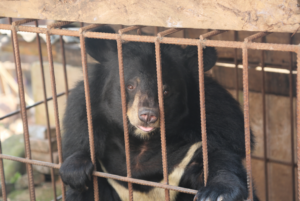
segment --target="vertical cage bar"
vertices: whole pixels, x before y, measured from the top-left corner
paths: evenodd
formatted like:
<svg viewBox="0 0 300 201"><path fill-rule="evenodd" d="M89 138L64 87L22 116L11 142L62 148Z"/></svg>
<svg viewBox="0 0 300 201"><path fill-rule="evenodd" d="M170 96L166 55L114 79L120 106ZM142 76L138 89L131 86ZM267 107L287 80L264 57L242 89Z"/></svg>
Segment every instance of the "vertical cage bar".
<svg viewBox="0 0 300 201"><path fill-rule="evenodd" d="M127 108L126 101L125 83L124 76L123 56L122 51L122 41L120 35L117 40L118 57L119 67L120 86L121 90L122 111L123 124L124 130L124 135L125 147L126 157L127 177L131 178L131 172L130 153L130 146L129 137L127 120L126 109ZM129 200L132 201L133 201L133 194L132 183L128 183L129 196Z"/></svg>
<svg viewBox="0 0 300 201"><path fill-rule="evenodd" d="M2 197L3 201L7 201L6 188L5 179L4 168L3 164L3 160L4 159L0 158L0 175L1 181L2 193ZM2 154L2 150L1 141L0 139L0 154Z"/></svg>
<svg viewBox="0 0 300 201"><path fill-rule="evenodd" d="M234 48L234 59L235 69L236 87L236 100L239 101L239 82L238 78L239 80L238 71L238 64L237 53L238 49L236 48ZM237 41L238 39L238 32L236 31L234 31L234 41Z"/></svg>
<svg viewBox="0 0 300 201"><path fill-rule="evenodd" d="M165 118L164 109L163 90L162 70L161 61L161 53L160 46L159 37L158 37L155 42L156 65L157 75L158 95L159 108L160 116L160 124L161 140L162 154L163 170L164 184L168 184L168 173L167 154L166 142L165 129ZM165 189L165 201L169 201L170 200L169 191L168 189Z"/></svg>
<svg viewBox="0 0 300 201"><path fill-rule="evenodd" d="M269 199L269 195L268 180L268 159L267 161L268 153L268 149L266 125L266 111L265 86L265 70L264 72L265 63L264 50L262 50L261 53L261 63L262 71L261 69L262 83L262 103L263 121L263 129L264 147L264 165L265 183L265 195L266 201L270 200ZM265 42L266 40L266 38L264 36L261 40L261 42Z"/></svg>
<svg viewBox="0 0 300 201"><path fill-rule="evenodd" d="M85 46L85 42L83 34L81 32L80 36L81 56L84 82L86 104L87 116L88 125L89 139L89 144L91 155L91 159L94 166L94 171L96 171L96 161L95 152L94 139L93 130L92 113L90 97L90 93L88 76L87 59ZM93 176L94 197L94 201L99 201L98 180L96 176Z"/></svg>
<svg viewBox="0 0 300 201"><path fill-rule="evenodd" d="M19 47L17 37L17 28L14 21L12 25L13 42L15 55L16 67L18 84L19 92L20 104L22 121L23 123L24 136L25 148L25 154L27 159L31 159L31 153L29 136L28 125L27 115L26 110L26 106L24 92L23 78L21 64L19 49ZM28 185L29 189L30 197L31 200L35 200L35 193L33 177L32 169L32 165L30 164L26 164L28 177Z"/></svg>
<svg viewBox="0 0 300 201"><path fill-rule="evenodd" d="M297 52L297 107L296 105L297 111L297 158L298 172L297 170L298 176L298 200L300 201L300 66L300 47Z"/></svg>
<svg viewBox="0 0 300 201"><path fill-rule="evenodd" d="M17 69L16 62L16 57L13 43L13 31L11 31L11 38L12 42L13 56L15 65L15 69ZM12 18L8 18L9 24L12 24L13 23Z"/></svg>
<svg viewBox="0 0 300 201"><path fill-rule="evenodd" d="M68 82L67 72L66 61L65 50L64 45L63 36L60 36L60 44L61 48L62 60L63 65L64 79L65 85L66 97L68 98L69 91Z"/></svg>
<svg viewBox="0 0 300 201"><path fill-rule="evenodd" d="M45 74L44 70L42 54L40 38L39 33L36 33L37 44L38 48L39 58L40 66L42 81L43 93L45 109L46 118L47 130L48 143L50 155L50 162L53 163L52 142L51 144L51 141L52 137L50 134L50 126L49 113L46 88L45 78ZM50 168L51 179L53 191L54 199L56 201L57 194L56 193L56 186L55 182L54 169L52 168ZM38 20L36 20L35 23L36 27L38 27Z"/></svg>
<svg viewBox="0 0 300 201"><path fill-rule="evenodd" d="M203 58L203 46L200 41L197 47L198 47L198 59L199 87L200 105L201 125L202 146L203 156L203 162L204 180L204 184L206 187L209 172L208 165L208 157L207 142L206 123L205 101L204 79L204 75Z"/></svg>
<svg viewBox="0 0 300 201"><path fill-rule="evenodd" d="M243 49L242 48L243 54L243 83L244 103L244 121L245 137L246 157L247 180L248 188L248 199L252 200L253 201L253 192L252 179L251 160L251 141L250 136L249 107L249 95L248 76L248 55L247 42L245 41Z"/></svg>
<svg viewBox="0 0 300 201"><path fill-rule="evenodd" d="M48 31L46 33L46 41L48 58L50 66L50 72L51 82L53 101L55 117L56 133L57 144L58 150L59 164L62 164L63 160L62 153L61 136L60 129L59 115L58 110L58 105L57 98L56 85L55 78L53 61L51 44L50 39L50 35ZM65 187L64 183L61 180L62 188L62 195L63 201L67 200L66 199L66 196Z"/></svg>
<svg viewBox="0 0 300 201"><path fill-rule="evenodd" d="M6 188L5 179L4 168L3 164L3 160L4 159L0 158L0 176L1 180L2 192L2 197L3 201L7 201ZM0 154L2 154L1 137L0 139ZM12 24L12 21L10 17L9 19L9 23ZM12 44L13 48L15 47ZM13 37L12 34L11 36ZM13 53L14 55L14 50Z"/></svg>
<svg viewBox="0 0 300 201"><path fill-rule="evenodd" d="M293 100L293 63L292 52L289 52L289 84L290 88L289 89L290 107L290 117L291 135L291 160L292 164L291 168L292 172L292 186L293 200L296 200L295 193L296 195L295 188L296 186L295 177L294 156L295 158L294 147L294 125ZM289 42L291 45L292 43L292 34L289 34L290 41Z"/></svg>

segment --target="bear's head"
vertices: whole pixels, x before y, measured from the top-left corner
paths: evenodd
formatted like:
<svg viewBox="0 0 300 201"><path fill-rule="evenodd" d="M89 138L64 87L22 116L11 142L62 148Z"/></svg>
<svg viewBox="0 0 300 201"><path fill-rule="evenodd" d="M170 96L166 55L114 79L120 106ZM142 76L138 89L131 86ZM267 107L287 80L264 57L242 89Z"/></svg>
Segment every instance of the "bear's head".
<svg viewBox="0 0 300 201"><path fill-rule="evenodd" d="M152 135L159 133L160 121L157 80L155 47L153 43L128 42L122 44L125 83L127 107L127 115L129 122L129 126L131 133L142 138L148 138ZM191 97L199 97L198 89L198 55L196 47L188 47L184 49L176 45L171 45L161 44L161 57L163 84L163 93L166 130L168 134L182 126L183 122L188 118L191 111ZM100 99L99 104L102 114L107 115L107 119L118 123L122 127L122 117L119 74L117 45L115 40L105 40L85 38L87 53L101 64L91 74L92 80L99 84L98 78L94 75L106 74L102 86L91 85L91 93L99 90ZM204 65L205 71L209 70L215 63L216 59L216 53L214 48L206 48L204 51ZM98 32L115 33L110 27L102 27L94 31ZM97 87L103 87L103 89L97 89Z"/></svg>

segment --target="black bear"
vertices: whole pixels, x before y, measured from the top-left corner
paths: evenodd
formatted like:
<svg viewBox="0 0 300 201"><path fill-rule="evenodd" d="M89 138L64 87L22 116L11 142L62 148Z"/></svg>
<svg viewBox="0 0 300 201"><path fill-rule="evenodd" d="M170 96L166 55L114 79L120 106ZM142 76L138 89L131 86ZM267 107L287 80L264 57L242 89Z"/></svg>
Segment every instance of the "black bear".
<svg viewBox="0 0 300 201"><path fill-rule="evenodd" d="M169 184L198 190L195 201L240 201L247 198L247 177L241 160L245 157L244 128L243 114L238 103L227 91L209 77L205 77L205 91L208 146L209 174L207 186L204 188L203 163L201 135L198 78L198 60L197 47L188 47L183 49L179 46L161 44L161 50L164 102ZM154 44L146 43L129 42L123 44L123 57L130 145L132 178L156 182L162 182L163 178L158 101L155 50ZM97 170L126 177L126 164L119 77L117 47L115 40L85 39L88 54L100 63L90 67L89 80L96 156L97 160ZM64 161L60 169L60 174L64 183L70 186L67 195L67 201L90 201L94 199L91 175L93 167L90 157L84 86L83 82L79 82L76 87L72 90L68 99L64 120L63 153ZM101 201L128 201L128 183L110 179L98 178L99 186L99 196ZM133 184L133 195L135 201L153 201L164 200L164 189L141 185ZM207 47L203 50L204 64L205 70L209 70L215 63L217 58L215 49ZM194 200L194 195L170 191L170 201L190 201ZM115 33L110 27L102 27L94 31L100 32Z"/></svg>

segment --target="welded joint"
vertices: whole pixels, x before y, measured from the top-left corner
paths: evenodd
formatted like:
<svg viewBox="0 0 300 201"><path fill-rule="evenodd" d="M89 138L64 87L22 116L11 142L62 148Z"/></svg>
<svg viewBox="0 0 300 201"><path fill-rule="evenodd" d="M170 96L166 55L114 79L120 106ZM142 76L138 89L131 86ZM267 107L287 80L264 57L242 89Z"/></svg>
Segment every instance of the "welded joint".
<svg viewBox="0 0 300 201"><path fill-rule="evenodd" d="M79 35L83 35L88 31L82 28L81 28L78 30L79 34Z"/></svg>
<svg viewBox="0 0 300 201"><path fill-rule="evenodd" d="M242 49L247 49L248 48L248 44L252 42L250 39L250 41L246 38L245 37L243 44L242 45Z"/></svg>
<svg viewBox="0 0 300 201"><path fill-rule="evenodd" d="M160 43L162 40L164 38L159 35L158 34L154 41L155 42L156 42Z"/></svg>
<svg viewBox="0 0 300 201"><path fill-rule="evenodd" d="M14 24L14 21L12 25L11 24L12 29L10 30L18 32L19 30L19 26Z"/></svg>
<svg viewBox="0 0 300 201"><path fill-rule="evenodd" d="M19 27L20 25L35 21L38 21L35 19L22 19L24 20L20 20L12 22L11 27L12 25L12 30L15 30L17 33L19 31Z"/></svg>
<svg viewBox="0 0 300 201"><path fill-rule="evenodd" d="M198 42L198 45L202 45L201 46L204 50L206 47L206 43L207 39L202 39L200 38Z"/></svg>
<svg viewBox="0 0 300 201"><path fill-rule="evenodd" d="M127 41L122 39L122 35L124 34L120 33L122 34L119 33L115 35L117 35L117 37L116 41L120 41L121 44L129 42Z"/></svg>

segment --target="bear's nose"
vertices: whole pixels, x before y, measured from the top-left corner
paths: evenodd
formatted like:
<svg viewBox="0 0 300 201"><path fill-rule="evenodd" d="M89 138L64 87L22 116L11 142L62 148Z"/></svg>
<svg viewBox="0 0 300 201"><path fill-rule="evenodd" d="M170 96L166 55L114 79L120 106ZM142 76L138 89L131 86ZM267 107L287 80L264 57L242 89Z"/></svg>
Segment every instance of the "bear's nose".
<svg viewBox="0 0 300 201"><path fill-rule="evenodd" d="M156 109L143 108L139 109L139 111L138 116L139 114L139 118L142 122L149 123L153 123L157 121L158 117L158 110Z"/></svg>

